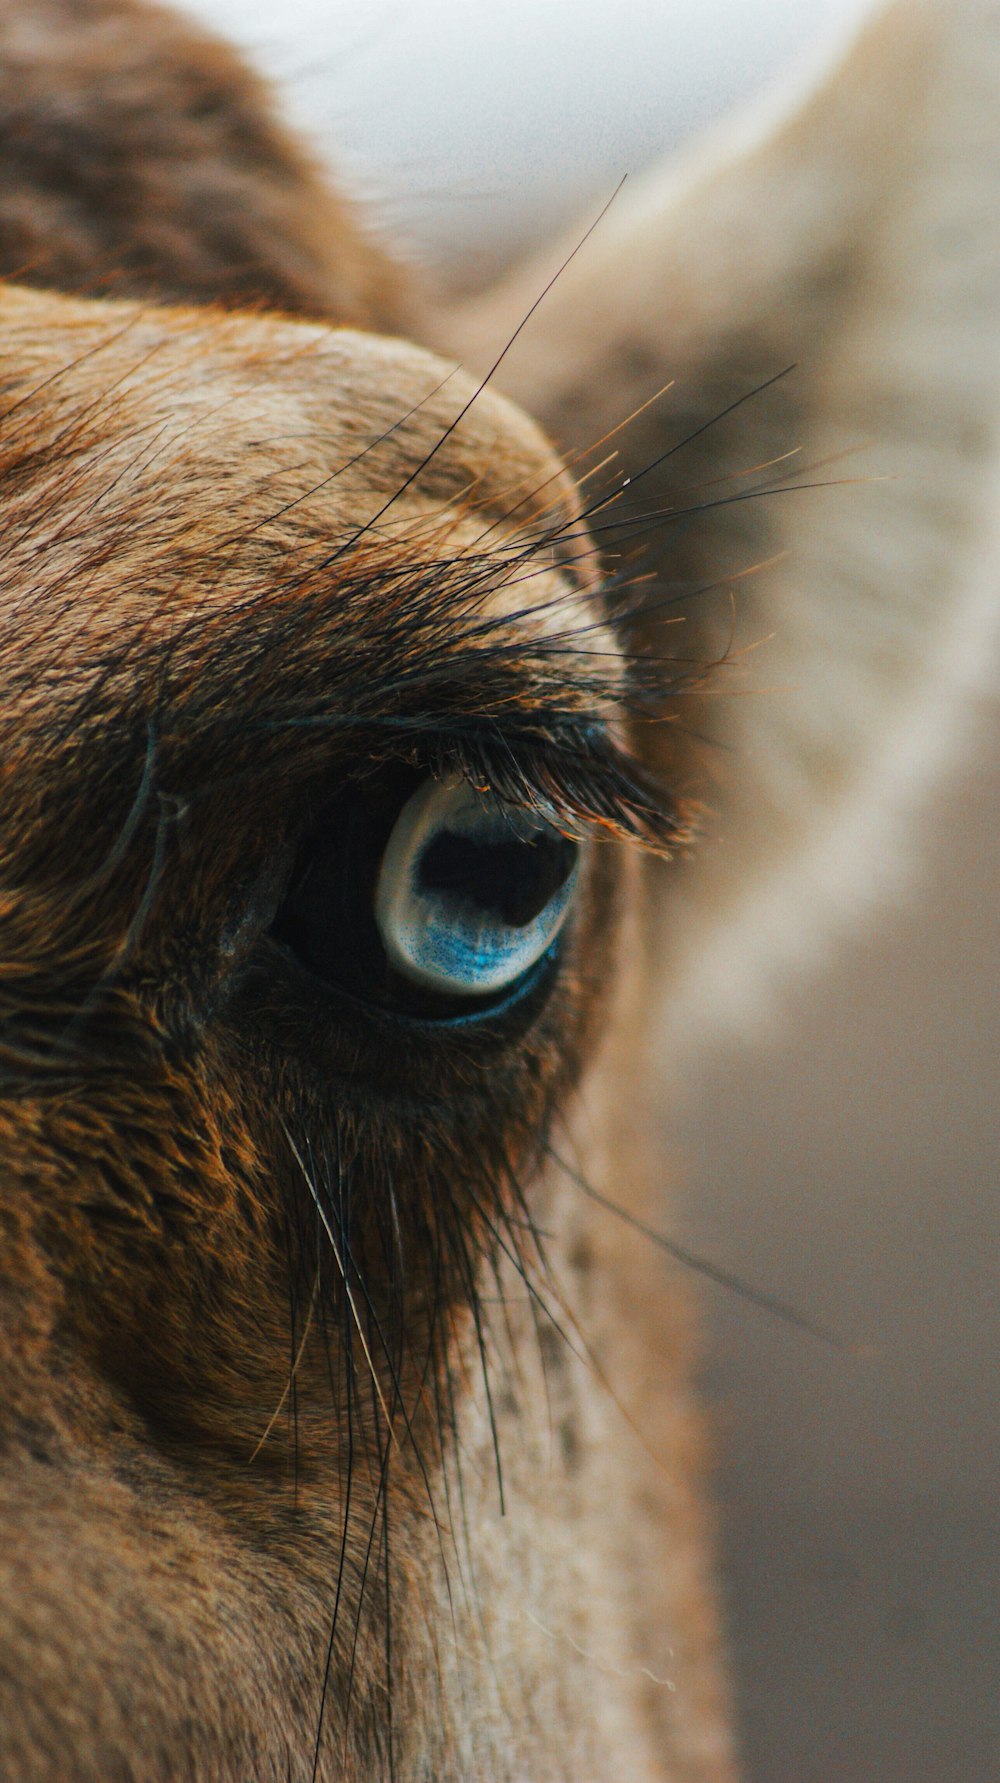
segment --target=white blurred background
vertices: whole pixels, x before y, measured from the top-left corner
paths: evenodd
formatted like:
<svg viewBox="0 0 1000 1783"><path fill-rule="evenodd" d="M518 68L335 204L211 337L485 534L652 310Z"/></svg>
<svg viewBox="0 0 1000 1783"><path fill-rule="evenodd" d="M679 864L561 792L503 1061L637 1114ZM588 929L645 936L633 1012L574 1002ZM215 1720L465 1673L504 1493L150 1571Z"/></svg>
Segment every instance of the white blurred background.
<svg viewBox="0 0 1000 1783"><path fill-rule="evenodd" d="M378 211L395 236L403 231L429 259L469 271L469 249L475 250L474 278L503 261L513 240L537 237L611 191L623 173L637 170L795 59L836 41L869 8L867 0L634 0L626 7L593 0L375 0L361 6L342 0L187 0L186 8L248 49L285 92L287 113Z"/></svg>
<svg viewBox="0 0 1000 1783"><path fill-rule="evenodd" d="M1000 809L1000 721L984 706L974 752L929 796L922 824L922 866L899 904L841 948L834 963L786 998L783 1028L764 1050L721 1042L700 1055L673 1148L685 1163L674 1231L722 1266L792 1302L875 1354L864 1362L824 1349L714 1290L706 1290L706 1386L718 1413L725 1580L749 1783L1000 1783L1000 1482L998 1478L1000 1326L1000 992L997 967ZM859 0L697 0L489 0L200 0L188 8L248 48L283 89L289 113L412 253L472 284L484 280L516 240L532 240L608 195L618 181L770 79L786 83L835 44L870 6Z"/></svg>

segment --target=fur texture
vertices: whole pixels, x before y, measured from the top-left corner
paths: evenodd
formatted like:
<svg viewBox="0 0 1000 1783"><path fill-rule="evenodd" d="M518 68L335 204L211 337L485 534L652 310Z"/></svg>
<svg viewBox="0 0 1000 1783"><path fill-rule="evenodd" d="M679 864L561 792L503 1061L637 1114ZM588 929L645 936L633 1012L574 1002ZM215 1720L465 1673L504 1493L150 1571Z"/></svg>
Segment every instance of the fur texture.
<svg viewBox="0 0 1000 1783"><path fill-rule="evenodd" d="M720 962L756 928L762 888L840 836L979 608L968 590L994 479L997 349L995 6L897 6L784 129L649 182L565 272L498 372L571 451L580 493L533 422L445 360L377 332L407 318L400 281L272 120L264 96L228 53L166 14L118 0L35 0L0 8L2 602L0 641L0 1159L3 1164L0 1771L23 1781L321 1779L342 1783L726 1783L735 1773L701 1482L706 1441L690 1396L687 1292L633 1228L661 1220L650 1025L665 994L676 1034L693 1019L693 959ZM459 1018L370 972L370 838L425 776L458 777L539 818L580 850L575 904L559 948L513 996ZM488 298L427 320L437 345L490 365L545 281L534 267ZM304 956L294 898L321 847L348 861L332 977ZM884 485L811 491L874 427ZM746 677L746 646L773 629L766 698L718 699ZM605 464L605 435L677 372L678 394L651 404L620 437L631 484Z"/></svg>

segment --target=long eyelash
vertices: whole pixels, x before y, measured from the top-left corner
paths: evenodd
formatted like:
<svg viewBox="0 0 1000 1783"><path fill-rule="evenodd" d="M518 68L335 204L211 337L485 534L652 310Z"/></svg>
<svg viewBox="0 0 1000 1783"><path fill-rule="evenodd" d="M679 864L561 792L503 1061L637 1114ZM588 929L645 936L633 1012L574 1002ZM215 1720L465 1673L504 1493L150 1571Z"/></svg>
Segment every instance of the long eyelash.
<svg viewBox="0 0 1000 1783"><path fill-rule="evenodd" d="M568 726L555 743L550 734L541 741L484 727L478 737L466 727L461 736L439 743L445 764L453 763L467 779L512 805L529 808L579 840L594 834L622 842L629 842L664 856L690 839L688 823L666 798L661 787L632 756L602 735L596 747L593 737ZM551 719L545 722L551 734Z"/></svg>

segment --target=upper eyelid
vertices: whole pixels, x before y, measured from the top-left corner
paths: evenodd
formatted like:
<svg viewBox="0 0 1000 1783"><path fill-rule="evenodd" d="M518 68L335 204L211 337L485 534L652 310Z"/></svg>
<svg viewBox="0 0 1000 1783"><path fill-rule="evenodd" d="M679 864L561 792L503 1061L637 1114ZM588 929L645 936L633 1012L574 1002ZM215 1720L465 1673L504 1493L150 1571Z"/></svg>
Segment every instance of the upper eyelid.
<svg viewBox="0 0 1000 1783"><path fill-rule="evenodd" d="M467 736L447 741L443 760L475 784L488 786L503 802L531 809L580 840L597 835L635 844L657 854L668 854L686 839L685 817L668 790L654 779L603 724L576 724L564 738L489 734L473 741Z"/></svg>

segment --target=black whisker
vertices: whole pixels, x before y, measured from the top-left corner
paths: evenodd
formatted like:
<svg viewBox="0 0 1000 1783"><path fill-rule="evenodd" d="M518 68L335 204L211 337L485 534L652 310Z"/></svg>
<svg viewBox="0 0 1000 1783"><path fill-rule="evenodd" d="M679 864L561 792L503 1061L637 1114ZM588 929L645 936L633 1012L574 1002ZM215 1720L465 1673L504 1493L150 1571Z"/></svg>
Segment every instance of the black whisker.
<svg viewBox="0 0 1000 1783"><path fill-rule="evenodd" d="M607 201L571 251L543 287L509 337L504 346L457 414L445 428L418 464L402 481L391 496L368 521L327 560L332 563L360 540L366 531L370 531L402 496L425 472L429 465L442 449L488 385L528 323L555 285L597 228L621 191L627 176L623 176Z"/></svg>
<svg viewBox="0 0 1000 1783"><path fill-rule="evenodd" d="M773 1295L754 1287L739 1276L722 1268L652 1227L593 1186L584 1176L548 1146L548 1154L563 1173L587 1198L663 1251L684 1267L732 1293L754 1307L844 1353L853 1353L853 1349L831 1330Z"/></svg>

